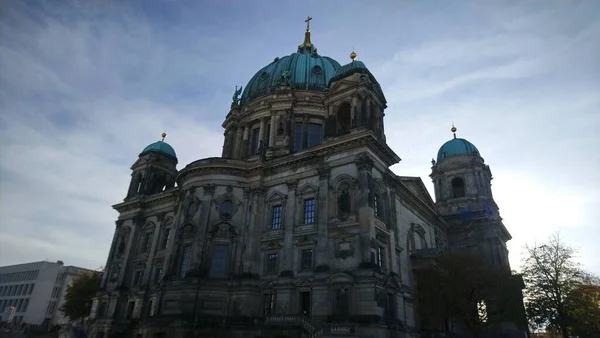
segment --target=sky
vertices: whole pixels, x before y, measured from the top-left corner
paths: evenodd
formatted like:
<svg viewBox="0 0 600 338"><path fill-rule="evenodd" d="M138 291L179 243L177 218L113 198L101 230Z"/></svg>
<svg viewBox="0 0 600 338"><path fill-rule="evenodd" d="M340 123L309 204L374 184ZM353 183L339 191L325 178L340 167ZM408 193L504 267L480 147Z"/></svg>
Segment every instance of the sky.
<svg viewBox="0 0 600 338"><path fill-rule="evenodd" d="M474 143L493 172L493 193L505 224L514 238L508 243L512 268L518 270L525 245L538 243L558 231L564 242L578 249L577 260L588 270L600 276L600 183L599 179L600 151L600 0L503 1L403 1L317 1L83 0L25 1L0 1L0 131L3 137L0 156L0 266L42 260L63 260L65 264L93 268L105 265L118 214L110 207L124 199L131 175L130 167L145 146L160 139L163 130L179 157L179 168L196 159L221 155L223 136L222 122L228 112L235 86L244 86L257 71L277 57L292 54L303 40L306 16L311 16L312 40L322 54L346 64L353 49L379 81L388 101L385 120L387 142L403 160L392 168L397 175L421 177L431 193L430 162L444 142L450 139L452 122L458 129L457 135Z"/></svg>

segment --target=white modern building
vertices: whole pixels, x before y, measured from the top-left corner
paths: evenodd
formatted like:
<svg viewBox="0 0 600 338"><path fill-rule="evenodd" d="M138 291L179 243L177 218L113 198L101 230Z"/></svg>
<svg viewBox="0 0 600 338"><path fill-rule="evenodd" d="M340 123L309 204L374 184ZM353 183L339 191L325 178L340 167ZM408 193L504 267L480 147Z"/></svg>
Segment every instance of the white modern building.
<svg viewBox="0 0 600 338"><path fill-rule="evenodd" d="M0 309L4 312L6 308L12 306L16 308L13 320L17 323L38 324L46 323L52 325L66 323L67 320L58 309L63 304L67 286L71 284L73 277L93 270L70 266L64 266L63 261L52 262L41 261L0 267Z"/></svg>

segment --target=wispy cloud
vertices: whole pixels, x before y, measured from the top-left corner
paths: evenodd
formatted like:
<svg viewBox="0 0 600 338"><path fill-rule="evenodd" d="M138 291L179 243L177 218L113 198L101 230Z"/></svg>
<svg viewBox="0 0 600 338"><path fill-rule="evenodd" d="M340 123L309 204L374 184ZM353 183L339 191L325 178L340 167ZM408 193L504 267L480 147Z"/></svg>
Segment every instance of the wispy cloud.
<svg viewBox="0 0 600 338"><path fill-rule="evenodd" d="M581 260L593 271L600 273L594 239L600 237L596 223L600 198L596 166L600 164L598 131L600 103L600 20L595 15L600 9L596 2L532 1L472 2L458 3L383 1L376 6L360 1L346 1L341 8L336 2L283 3L269 0L256 5L243 2L152 1L70 1L24 1L2 2L4 16L0 23L0 130L4 137L0 163L0 264L48 258L91 267L104 264L117 213L109 208L124 197L130 175L129 167L144 146L157 140L164 128L178 155L181 167L198 158L220 155L222 139L220 124L228 109L233 86L244 84L256 71L276 57L291 54L302 40L304 15L313 15L313 40L321 53L345 63L353 46L381 83L387 97L386 130L388 143L404 160L393 168L398 174L421 176L429 187L429 161L450 136L449 125L454 120L461 136L475 143L494 173L493 190L506 225L514 237L510 244L512 266L517 267L522 244L558 230L581 251ZM320 9L317 13L305 13L307 7Z"/></svg>

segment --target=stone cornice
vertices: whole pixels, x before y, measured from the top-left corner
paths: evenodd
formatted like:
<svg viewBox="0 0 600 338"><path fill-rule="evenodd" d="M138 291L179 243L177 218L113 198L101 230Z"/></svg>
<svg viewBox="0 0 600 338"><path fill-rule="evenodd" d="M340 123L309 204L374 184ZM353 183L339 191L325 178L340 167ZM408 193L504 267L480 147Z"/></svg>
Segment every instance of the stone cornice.
<svg viewBox="0 0 600 338"><path fill-rule="evenodd" d="M173 203L177 201L179 194L179 187L175 187L168 190L158 194L136 198L119 203L112 206L114 209L120 213L124 213L132 210L141 209L152 208L158 205L166 203Z"/></svg>

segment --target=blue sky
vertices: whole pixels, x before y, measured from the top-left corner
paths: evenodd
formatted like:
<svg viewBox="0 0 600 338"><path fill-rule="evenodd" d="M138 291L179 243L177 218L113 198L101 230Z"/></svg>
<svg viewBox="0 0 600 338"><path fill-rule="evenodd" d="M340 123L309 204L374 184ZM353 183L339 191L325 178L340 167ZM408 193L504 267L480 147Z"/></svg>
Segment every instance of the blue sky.
<svg viewBox="0 0 600 338"><path fill-rule="evenodd" d="M176 148L181 167L195 159L220 155L223 129L219 126L226 115L235 86L245 85L254 73L274 59L294 52L302 41L306 16L312 16L312 39L320 53L346 64L353 47L381 84L388 100L385 123L388 142L404 161L392 168L399 175L420 176L431 191L430 160L451 136L449 129L453 121L458 128L458 135L474 142L494 174L493 191L506 226L514 237L509 243L512 266L518 268L523 245L542 240L558 230L565 241L579 249L579 259L586 268L600 275L600 225L599 139L600 113L600 1L434 1L206 1L160 0L116 1L109 0L17 1L0 2L0 131L3 136L0 159L0 265L47 259L93 268L105 264L117 214L110 206L122 200L129 184L130 168L140 151L167 129L169 143Z"/></svg>

